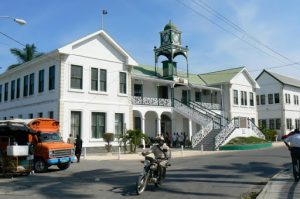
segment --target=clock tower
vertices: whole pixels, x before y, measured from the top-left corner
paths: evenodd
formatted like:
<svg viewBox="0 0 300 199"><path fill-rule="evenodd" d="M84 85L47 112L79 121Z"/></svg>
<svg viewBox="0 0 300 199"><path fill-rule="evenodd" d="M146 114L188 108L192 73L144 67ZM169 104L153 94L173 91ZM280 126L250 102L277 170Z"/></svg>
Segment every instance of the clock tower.
<svg viewBox="0 0 300 199"><path fill-rule="evenodd" d="M163 78L169 79L170 80L179 81L179 79L177 75L177 64L174 60L176 56L181 55L185 57L186 58L187 68L187 80L188 78L188 61L187 56L188 48L181 45L181 32L177 30L176 26L170 21L164 28L164 30L160 32L160 47L158 48L154 47L155 59L155 72L157 76L157 66L158 58L161 56L165 56L166 60L162 61L163 69Z"/></svg>

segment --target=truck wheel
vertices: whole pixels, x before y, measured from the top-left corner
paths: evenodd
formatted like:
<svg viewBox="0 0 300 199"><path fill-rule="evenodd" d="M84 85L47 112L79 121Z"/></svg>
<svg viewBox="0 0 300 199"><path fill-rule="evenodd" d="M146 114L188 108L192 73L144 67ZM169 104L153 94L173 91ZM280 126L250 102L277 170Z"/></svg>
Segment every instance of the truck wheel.
<svg viewBox="0 0 300 199"><path fill-rule="evenodd" d="M34 161L34 169L37 173L41 173L46 171L48 168L45 162L45 161L42 160L42 159L38 159Z"/></svg>
<svg viewBox="0 0 300 199"><path fill-rule="evenodd" d="M68 163L62 163L57 165L60 170L64 170L68 168L69 168L70 164L70 162L66 162Z"/></svg>

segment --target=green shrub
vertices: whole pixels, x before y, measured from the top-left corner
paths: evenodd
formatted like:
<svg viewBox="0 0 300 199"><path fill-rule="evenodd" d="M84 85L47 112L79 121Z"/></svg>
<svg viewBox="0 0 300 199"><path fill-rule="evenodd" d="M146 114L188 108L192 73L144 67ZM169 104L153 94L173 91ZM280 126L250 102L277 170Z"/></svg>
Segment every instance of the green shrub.
<svg viewBox="0 0 300 199"><path fill-rule="evenodd" d="M267 141L263 139L255 137L237 137L229 141L226 145L239 145L254 144L266 143Z"/></svg>
<svg viewBox="0 0 300 199"><path fill-rule="evenodd" d="M274 130L272 130L264 128L260 130L262 131L261 132L265 135L265 139L268 141L275 141L276 139L277 132Z"/></svg>
<svg viewBox="0 0 300 199"><path fill-rule="evenodd" d="M105 133L104 133L103 137L104 141L108 144L105 145L105 150L106 148L107 152L111 152L112 146L110 143L110 142L114 141L114 134L112 133L107 133L109 132Z"/></svg>

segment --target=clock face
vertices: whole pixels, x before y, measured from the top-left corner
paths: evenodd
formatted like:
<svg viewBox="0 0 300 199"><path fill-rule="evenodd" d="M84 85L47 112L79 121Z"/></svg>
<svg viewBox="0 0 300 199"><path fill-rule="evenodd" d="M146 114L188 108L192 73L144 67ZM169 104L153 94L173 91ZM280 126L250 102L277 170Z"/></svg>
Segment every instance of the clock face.
<svg viewBox="0 0 300 199"><path fill-rule="evenodd" d="M170 37L168 33L166 33L162 35L162 42L163 44L167 44L170 43Z"/></svg>
<svg viewBox="0 0 300 199"><path fill-rule="evenodd" d="M172 36L172 43L176 45L180 45L179 36L179 34L175 33L173 33Z"/></svg>

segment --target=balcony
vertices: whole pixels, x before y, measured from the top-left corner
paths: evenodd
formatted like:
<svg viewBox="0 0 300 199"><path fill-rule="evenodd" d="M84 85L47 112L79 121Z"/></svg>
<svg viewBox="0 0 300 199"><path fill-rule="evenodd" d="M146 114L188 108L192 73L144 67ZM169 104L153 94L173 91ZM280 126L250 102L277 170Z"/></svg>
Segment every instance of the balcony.
<svg viewBox="0 0 300 199"><path fill-rule="evenodd" d="M149 97L145 97L133 96L132 99L132 104L135 105L141 105L154 106L158 106L171 107L172 105L171 99L155 98Z"/></svg>

